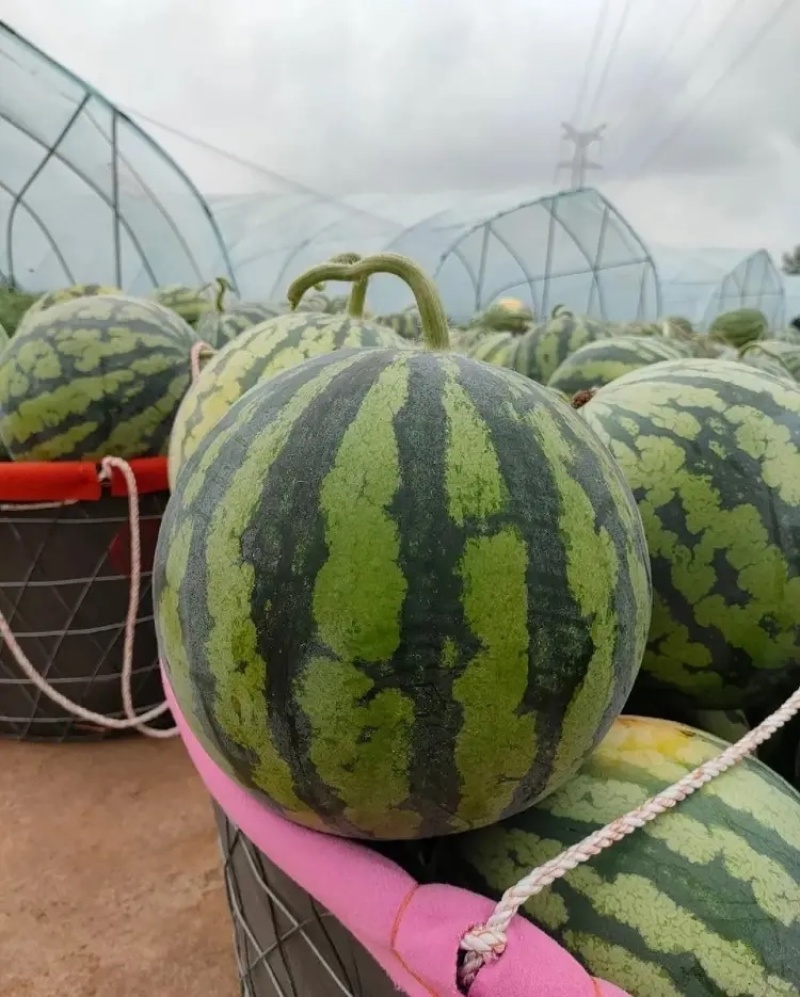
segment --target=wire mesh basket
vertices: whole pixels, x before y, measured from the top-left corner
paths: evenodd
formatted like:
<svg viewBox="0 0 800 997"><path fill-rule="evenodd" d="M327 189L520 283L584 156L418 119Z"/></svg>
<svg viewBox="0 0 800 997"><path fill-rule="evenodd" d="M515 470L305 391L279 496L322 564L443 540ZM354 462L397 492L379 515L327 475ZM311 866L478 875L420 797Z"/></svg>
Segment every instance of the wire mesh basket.
<svg viewBox="0 0 800 997"><path fill-rule="evenodd" d="M137 494L131 498L124 475L104 475L94 463L0 464L0 610L22 652L51 687L85 710L115 719L123 720L122 664L130 602L134 557L137 561L139 594L131 643L131 698L137 713L157 707L164 700L153 621L150 574L161 518L168 496L165 459L157 458L130 462ZM29 740L95 740L115 732L81 718L51 700L25 676L9 644L0 637L0 736ZM149 722L161 730L173 723L168 712ZM131 500L136 502L136 534L134 538L129 514Z"/></svg>
<svg viewBox="0 0 800 997"><path fill-rule="evenodd" d="M225 889L233 923L235 948L242 997L391 997L399 992L378 964L361 944L330 913L279 869L240 831L231 823L218 805L213 803L222 853Z"/></svg>

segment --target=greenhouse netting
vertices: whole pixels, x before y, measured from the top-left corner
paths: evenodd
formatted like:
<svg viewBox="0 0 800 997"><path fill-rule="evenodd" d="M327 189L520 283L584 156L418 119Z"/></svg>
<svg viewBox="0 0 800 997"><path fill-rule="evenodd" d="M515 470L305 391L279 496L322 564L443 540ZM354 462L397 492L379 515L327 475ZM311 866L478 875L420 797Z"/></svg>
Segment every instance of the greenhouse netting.
<svg viewBox="0 0 800 997"><path fill-rule="evenodd" d="M784 282L769 253L764 249L751 252L733 249L687 250L655 246L653 253L658 269L664 314L684 316L704 330L719 313L745 307L761 309L773 329L781 328L785 320L785 295Z"/></svg>
<svg viewBox="0 0 800 997"><path fill-rule="evenodd" d="M546 196L521 192L483 193L469 192L418 196L400 195L366 195L337 201L309 195L233 196L209 199L229 249L240 292L247 297L282 296L289 282L310 266L342 251L393 251L413 258L437 279L448 314L461 321L503 296L515 296L542 316L559 303L587 314L618 320L656 317L661 309L655 267L647 249L631 227L595 189L584 189ZM397 312L412 302L409 290L394 278L376 277L370 284L369 306L375 313Z"/></svg>
<svg viewBox="0 0 800 997"><path fill-rule="evenodd" d="M0 281L34 292L73 283L94 282L111 284L135 293L145 293L154 287L173 283L202 284L223 271L232 278L226 250L207 204L184 173L139 127L92 89L0 22L0 201Z"/></svg>

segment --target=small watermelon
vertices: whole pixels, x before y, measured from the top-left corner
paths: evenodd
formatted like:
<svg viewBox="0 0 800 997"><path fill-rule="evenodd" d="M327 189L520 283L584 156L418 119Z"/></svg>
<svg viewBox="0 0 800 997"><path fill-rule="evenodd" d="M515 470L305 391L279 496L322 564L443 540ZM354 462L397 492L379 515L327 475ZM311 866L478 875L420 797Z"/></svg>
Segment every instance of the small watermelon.
<svg viewBox="0 0 800 997"><path fill-rule="evenodd" d="M379 316L376 320L394 330L402 339L415 342L421 340L421 322L417 310L406 310L402 312Z"/></svg>
<svg viewBox="0 0 800 997"><path fill-rule="evenodd" d="M609 337L612 333L612 327L605 323L586 317L577 316L565 309L556 309L549 321L528 331L518 340L512 365L515 370L540 383L546 384L560 365L566 358L588 342Z"/></svg>
<svg viewBox="0 0 800 997"><path fill-rule="evenodd" d="M180 401L190 382L190 351L197 339L191 328L170 310L150 301L118 295L71 299L42 311L15 334L0 357L0 436L14 460L38 461L98 459L107 455L129 458L166 454L171 425Z"/></svg>
<svg viewBox="0 0 800 997"><path fill-rule="evenodd" d="M668 811L579 866L526 902L520 912L556 939L593 975L616 984L633 997L796 997L800 990L800 795L762 763L749 757ZM545 801L495 826L442 841L429 861L436 878L496 899L528 873L598 829L635 808L717 755L729 745L713 736L667 721L625 716L620 718L579 773Z"/></svg>
<svg viewBox="0 0 800 997"><path fill-rule="evenodd" d="M721 314L711 323L708 332L709 337L721 340L726 343L740 349L747 343L766 338L769 326L766 317L760 310L751 308L742 308Z"/></svg>
<svg viewBox="0 0 800 997"><path fill-rule="evenodd" d="M612 450L636 498L645 525L653 570L654 608L651 632L640 676L643 687L678 696L695 706L712 709L739 709L786 695L800 683L800 390L794 383L736 362L707 359L666 361L632 372L600 389L579 412Z"/></svg>
<svg viewBox="0 0 800 997"><path fill-rule="evenodd" d="M534 320L533 312L519 300L511 298L503 298L494 303L476 318L475 323L483 328L497 332L510 332L520 334L529 330Z"/></svg>
<svg viewBox="0 0 800 997"><path fill-rule="evenodd" d="M222 348L246 330L265 321L283 314L285 310L275 305L257 302L240 302L227 309L220 311L209 309L199 319L195 328L199 339L217 349Z"/></svg>
<svg viewBox="0 0 800 997"><path fill-rule="evenodd" d="M110 295L115 296L123 293L120 289L109 285L97 284L76 284L46 292L34 300L20 320L18 328L22 328L28 322L38 317L40 313L58 304L78 298L84 298Z"/></svg>
<svg viewBox="0 0 800 997"><path fill-rule="evenodd" d="M658 362L690 355L688 348L678 342L655 336L645 337L629 335L606 338L589 342L568 356L555 371L548 382L550 386L571 396L577 392L603 386L631 371Z"/></svg>
<svg viewBox="0 0 800 997"><path fill-rule="evenodd" d="M746 363L756 367L800 381L800 344L795 344L773 339L764 339L746 345L740 352L740 358Z"/></svg>
<svg viewBox="0 0 800 997"><path fill-rule="evenodd" d="M154 289L150 295L151 299L172 310L191 326L195 327L200 319L206 312L214 307L214 298L218 290L220 280L228 284L226 278L218 278L213 281L200 287L191 287L180 284L169 285Z"/></svg>
<svg viewBox="0 0 800 997"><path fill-rule="evenodd" d="M254 386L218 421L183 467L164 518L154 565L156 624L171 684L193 732L226 770L293 821L339 835L372 839L414 839L481 826L524 808L568 779L607 731L631 690L644 646L651 608L649 569L641 520L614 459L578 415L549 391L518 375L447 352L447 323L433 283L404 257L382 254L353 265L315 267L289 289L289 301L297 300L297 285L384 272L410 276L424 320L426 350L356 349L315 357Z"/></svg>
<svg viewBox="0 0 800 997"><path fill-rule="evenodd" d="M501 367L511 368L520 337L510 332L498 331L488 331L464 351L467 357Z"/></svg>

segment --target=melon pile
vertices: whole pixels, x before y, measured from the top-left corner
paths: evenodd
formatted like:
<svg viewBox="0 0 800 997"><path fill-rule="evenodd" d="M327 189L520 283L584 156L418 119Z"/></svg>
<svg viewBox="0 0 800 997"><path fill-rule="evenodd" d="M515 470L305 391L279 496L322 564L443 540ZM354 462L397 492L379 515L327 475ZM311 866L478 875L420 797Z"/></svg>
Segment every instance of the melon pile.
<svg viewBox="0 0 800 997"><path fill-rule="evenodd" d="M227 774L286 819L319 832L356 839L394 859L419 880L446 882L497 898L531 870L674 783L771 714L800 684L800 344L749 308L720 315L705 334L679 316L616 325L559 308L540 318L515 299L502 299L461 329L449 325L435 286L408 258L384 254L322 262L291 284L285 304L227 302L228 287L166 288L147 301L106 288L62 295L27 314L0 354L0 439L15 461L168 454L171 490L153 569L156 627L172 690L195 736ZM568 949L589 971L638 997L797 997L800 987L800 723L795 719L750 757L671 810L539 893L521 911ZM412 287L417 306L396 316L368 316L363 306L372 275L390 274ZM188 357L202 341L213 348L192 382ZM344 280L353 286L349 298L328 298L319 286Z"/></svg>

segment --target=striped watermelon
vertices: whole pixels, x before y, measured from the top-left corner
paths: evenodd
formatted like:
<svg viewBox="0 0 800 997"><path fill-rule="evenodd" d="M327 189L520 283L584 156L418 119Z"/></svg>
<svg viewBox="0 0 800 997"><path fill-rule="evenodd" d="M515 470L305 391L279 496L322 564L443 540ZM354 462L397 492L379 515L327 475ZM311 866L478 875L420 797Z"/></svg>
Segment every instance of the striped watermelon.
<svg viewBox="0 0 800 997"><path fill-rule="evenodd" d="M657 362L689 355L689 351L682 343L655 336L646 337L629 335L606 338L589 342L568 356L559 366L548 381L550 386L571 396L577 392L603 386L631 371Z"/></svg>
<svg viewBox="0 0 800 997"><path fill-rule="evenodd" d="M709 336L713 339L719 339L739 349L748 343L765 338L768 334L768 322L765 315L759 309L747 308L741 308L721 314L714 319L709 328Z"/></svg>
<svg viewBox="0 0 800 997"><path fill-rule="evenodd" d="M230 286L225 278L220 277L213 281L200 287L192 287L180 284L174 284L154 289L151 294L151 299L172 310L191 326L195 327L202 316L214 306L214 297L220 286L220 282L224 282L226 287Z"/></svg>
<svg viewBox="0 0 800 997"><path fill-rule="evenodd" d="M285 309L273 304L257 302L239 302L224 310L210 309L201 316L195 327L199 339L217 349L223 347L248 329L284 313Z"/></svg>
<svg viewBox="0 0 800 997"><path fill-rule="evenodd" d="M495 332L487 332L464 351L468 357L500 367L512 368L513 362L520 336L509 332L497 331Z"/></svg>
<svg viewBox="0 0 800 997"><path fill-rule="evenodd" d="M76 284L46 292L35 299L21 318L18 328L23 328L28 322L38 317L40 313L54 306L74 299L110 295L115 296L122 293L120 289L109 285L97 284Z"/></svg>
<svg viewBox="0 0 800 997"><path fill-rule="evenodd" d="M308 358L341 349L359 347L396 347L402 344L388 327L347 316L313 312L295 312L251 327L217 353L205 366L184 397L176 416L169 448L168 472L170 487L174 487L178 471L215 423L242 394L258 382Z"/></svg>
<svg viewBox="0 0 800 997"><path fill-rule="evenodd" d="M792 382L735 362L705 359L667 361L634 371L600 389L579 412L611 448L635 496L644 522L652 562L655 599L652 627L639 681L658 694L667 693L704 708L737 709L787 695L800 681L800 390Z"/></svg>
<svg viewBox="0 0 800 997"><path fill-rule="evenodd" d="M421 324L419 315L416 309L408 309L403 312L378 316L377 321L390 327L403 339L416 342L421 339Z"/></svg>
<svg viewBox="0 0 800 997"><path fill-rule="evenodd" d="M747 759L665 813L572 871L526 903L521 912L554 937L595 976L609 980L634 997L796 997L800 990L800 795L758 760ZM434 872L446 881L497 898L524 875L599 828L641 804L723 750L725 741L668 721L626 716L619 718L594 754L574 778L542 803L499 824L439 843L433 858Z"/></svg>
<svg viewBox="0 0 800 997"><path fill-rule="evenodd" d="M775 339L764 339L746 345L740 352L740 358L746 363L774 373L789 377L796 381L800 380L800 344L794 344Z"/></svg>
<svg viewBox="0 0 800 997"><path fill-rule="evenodd" d="M172 687L194 732L219 764L297 823L350 837L408 839L466 830L520 810L566 781L607 730L630 692L643 651L651 608L649 565L636 506L613 459L577 414L549 391L515 374L447 352L447 324L433 284L405 258L382 254L351 266L314 268L301 281L355 279L367 272L411 273L426 332L427 350L351 350L315 357L254 386L216 424L181 470L163 522L154 567L156 624Z"/></svg>
<svg viewBox="0 0 800 997"><path fill-rule="evenodd" d="M535 381L546 384L563 361L571 354L588 342L609 337L613 332L613 326L584 316L577 316L565 309L556 309L549 321L530 330L519 339L513 361L514 369Z"/></svg>
<svg viewBox="0 0 800 997"><path fill-rule="evenodd" d="M129 458L166 453L170 429L180 401L190 382L190 352L196 338L191 328L173 312L155 302L119 295L71 299L40 312L16 333L0 357L0 436L14 459L31 461L96 459L109 454Z"/></svg>
<svg viewBox="0 0 800 997"><path fill-rule="evenodd" d="M778 331L773 334L775 338L785 342L796 344L800 344L800 328L793 325L790 325L785 328Z"/></svg>

